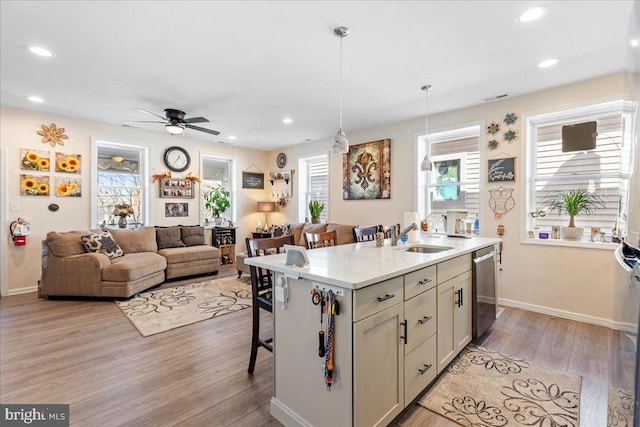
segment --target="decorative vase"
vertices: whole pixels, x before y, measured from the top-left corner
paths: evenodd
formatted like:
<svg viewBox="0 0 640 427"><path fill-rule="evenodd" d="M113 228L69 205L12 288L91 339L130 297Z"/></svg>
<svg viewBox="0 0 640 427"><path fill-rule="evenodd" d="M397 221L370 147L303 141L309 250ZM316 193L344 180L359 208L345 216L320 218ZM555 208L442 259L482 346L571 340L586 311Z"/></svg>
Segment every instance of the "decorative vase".
<svg viewBox="0 0 640 427"><path fill-rule="evenodd" d="M127 226L127 220L125 216L120 216L120 218L118 221L118 227L121 228L126 228Z"/></svg>
<svg viewBox="0 0 640 427"><path fill-rule="evenodd" d="M312 218L311 221L312 224L319 224L320 222L319 218Z"/></svg>
<svg viewBox="0 0 640 427"><path fill-rule="evenodd" d="M561 227L561 238L567 240L581 240L583 236L584 232L584 228L582 227Z"/></svg>

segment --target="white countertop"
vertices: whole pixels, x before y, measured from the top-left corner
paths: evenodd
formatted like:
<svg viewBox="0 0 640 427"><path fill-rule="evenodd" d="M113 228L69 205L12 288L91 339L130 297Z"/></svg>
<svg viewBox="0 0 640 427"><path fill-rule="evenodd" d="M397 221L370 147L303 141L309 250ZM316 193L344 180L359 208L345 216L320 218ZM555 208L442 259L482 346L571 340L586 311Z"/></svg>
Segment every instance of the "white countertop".
<svg viewBox="0 0 640 427"><path fill-rule="evenodd" d="M308 279L349 289L357 289L459 256L500 242L500 239L494 238L473 237L469 239L463 238L431 237L423 236L419 243L400 243L396 246L391 246L389 240L385 240L385 247L377 248L374 241L307 250L307 255L310 263L304 267L290 266L285 264L286 253L245 259L246 264L266 268L292 277ZM406 252L406 248L418 245L443 246L454 248L440 252L430 254Z"/></svg>

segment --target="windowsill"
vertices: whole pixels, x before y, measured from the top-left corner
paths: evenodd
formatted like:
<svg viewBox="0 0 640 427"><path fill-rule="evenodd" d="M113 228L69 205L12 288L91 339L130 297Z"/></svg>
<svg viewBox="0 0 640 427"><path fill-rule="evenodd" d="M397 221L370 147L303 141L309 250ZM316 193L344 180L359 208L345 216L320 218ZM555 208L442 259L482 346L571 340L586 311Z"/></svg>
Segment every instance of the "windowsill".
<svg viewBox="0 0 640 427"><path fill-rule="evenodd" d="M614 251L619 245L618 243L575 241L556 239L525 239L520 241L520 244L546 246L567 247Z"/></svg>

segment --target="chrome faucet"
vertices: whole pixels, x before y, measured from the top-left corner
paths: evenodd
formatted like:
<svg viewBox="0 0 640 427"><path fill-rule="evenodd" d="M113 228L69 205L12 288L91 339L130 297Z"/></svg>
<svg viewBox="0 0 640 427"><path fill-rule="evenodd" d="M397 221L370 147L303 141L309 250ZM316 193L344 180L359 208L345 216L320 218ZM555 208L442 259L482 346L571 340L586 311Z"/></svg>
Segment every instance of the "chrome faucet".
<svg viewBox="0 0 640 427"><path fill-rule="evenodd" d="M418 227L416 223L412 223L412 224L408 226L404 229L400 230L400 225L398 224L392 226L391 231L391 246L397 246L397 243L400 238L406 235L413 230L418 230Z"/></svg>

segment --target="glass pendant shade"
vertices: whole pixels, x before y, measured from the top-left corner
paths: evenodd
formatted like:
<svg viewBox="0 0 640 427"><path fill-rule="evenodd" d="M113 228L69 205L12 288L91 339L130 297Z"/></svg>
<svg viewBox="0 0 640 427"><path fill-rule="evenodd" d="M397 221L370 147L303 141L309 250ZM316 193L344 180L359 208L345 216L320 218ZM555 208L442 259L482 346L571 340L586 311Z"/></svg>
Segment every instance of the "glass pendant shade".
<svg viewBox="0 0 640 427"><path fill-rule="evenodd" d="M341 127L335 138L331 150L332 152L338 154L346 154L349 150L349 145L348 140L344 132Z"/></svg>

